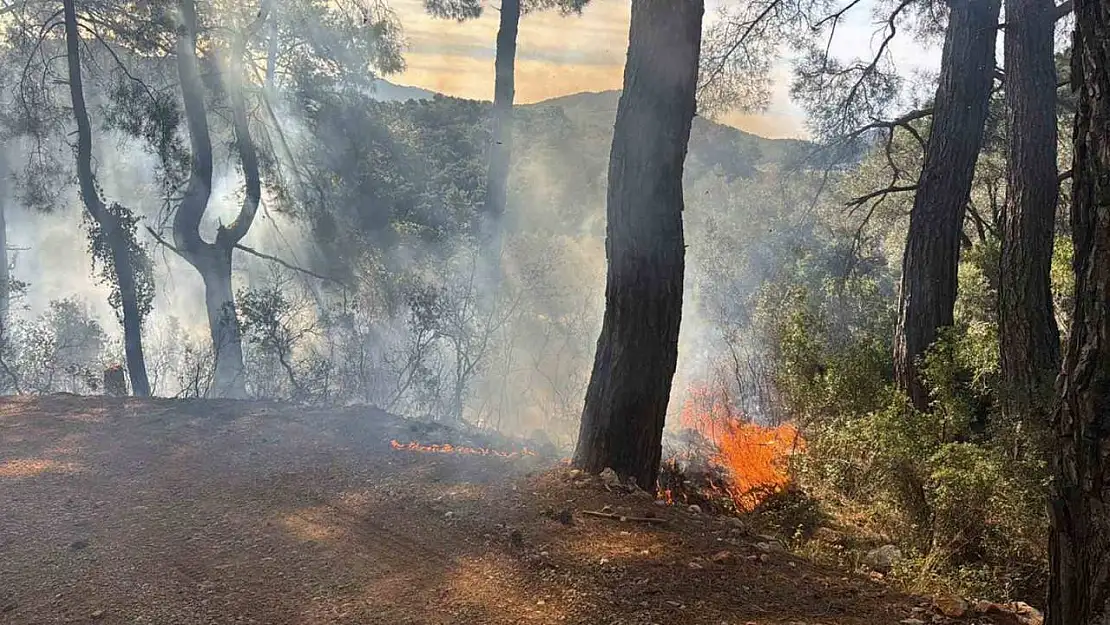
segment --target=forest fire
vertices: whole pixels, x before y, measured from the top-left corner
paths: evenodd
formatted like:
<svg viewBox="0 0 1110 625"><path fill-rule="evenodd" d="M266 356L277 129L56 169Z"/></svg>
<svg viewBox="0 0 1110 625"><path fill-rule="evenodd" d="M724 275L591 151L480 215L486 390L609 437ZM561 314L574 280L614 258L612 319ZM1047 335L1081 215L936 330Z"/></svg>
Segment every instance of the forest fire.
<svg viewBox="0 0 1110 625"><path fill-rule="evenodd" d="M536 455L534 451L525 448L520 451L506 452L485 448L479 448L464 446L457 446L450 444L423 444L414 441L404 444L392 439L390 445L394 450L430 453L457 454L488 456L511 458Z"/></svg>
<svg viewBox="0 0 1110 625"><path fill-rule="evenodd" d="M739 510L752 510L768 496L785 488L790 482L787 461L790 455L804 446L797 429L789 424L770 427L749 422L733 408L726 391L712 389L706 384L691 390L685 402L680 416L682 428L696 440L688 441L687 447L674 454L665 464L660 483L660 497L669 503L692 503L690 489L678 475L696 473L697 488L705 492L698 499L728 499Z"/></svg>

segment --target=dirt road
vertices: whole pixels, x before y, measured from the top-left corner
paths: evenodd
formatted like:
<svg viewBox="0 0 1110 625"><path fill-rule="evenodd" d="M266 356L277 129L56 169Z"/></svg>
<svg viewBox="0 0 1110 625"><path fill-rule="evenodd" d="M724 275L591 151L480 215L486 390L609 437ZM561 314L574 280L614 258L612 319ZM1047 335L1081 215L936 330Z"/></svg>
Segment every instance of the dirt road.
<svg viewBox="0 0 1110 625"><path fill-rule="evenodd" d="M281 624L500 624L504 623L677 624L895 624L910 616L911 603L882 586L839 572L818 569L784 554L762 559L724 520L654 505L650 498L617 495L566 480L566 470L550 470L534 457L508 458L392 450L390 440L406 442L430 435L413 424L370 409L315 410L253 403L154 400L148 401L55 396L0 401L0 624L84 623L178 625L238 623ZM623 523L580 515L608 504L625 514L657 512L671 522L658 525Z"/></svg>

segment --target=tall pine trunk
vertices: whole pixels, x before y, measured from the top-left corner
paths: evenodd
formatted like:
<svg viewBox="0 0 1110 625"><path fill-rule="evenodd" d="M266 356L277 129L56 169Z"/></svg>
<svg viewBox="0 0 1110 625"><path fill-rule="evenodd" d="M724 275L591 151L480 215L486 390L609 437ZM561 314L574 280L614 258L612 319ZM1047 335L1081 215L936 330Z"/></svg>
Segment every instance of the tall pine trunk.
<svg viewBox="0 0 1110 625"><path fill-rule="evenodd" d="M177 64L191 146L190 180L183 199L174 216L173 229L176 251L200 273L205 286L206 301L213 351L216 362L212 394L224 398L243 398L247 395L241 331L236 315L232 281L232 255L235 248L246 235L257 212L261 194L259 161L250 133L241 83L244 78L240 63L243 51L241 42L233 48L229 65L235 72L225 83L230 102L236 149L244 173L246 192L237 217L231 224L219 227L214 242L207 242L200 236L200 226L209 201L213 174L212 147L196 53L197 21L194 0L179 0L184 30L176 44Z"/></svg>
<svg viewBox="0 0 1110 625"><path fill-rule="evenodd" d="M92 167L92 142L91 127L84 96L79 49L80 45L75 0L64 0L63 7L67 54L69 88L78 137L76 156L80 193L87 212L96 221L107 240L121 297L121 311L127 367L133 394L140 397L149 397L150 390L142 344L142 316L129 243L123 231L119 216L108 210L98 191Z"/></svg>
<svg viewBox="0 0 1110 625"><path fill-rule="evenodd" d="M1001 0L949 0L949 19L941 62L941 73L927 149L911 216L904 256L894 354L896 380L918 409L927 411L930 401L918 370L918 360L936 339L941 328L952 325L957 288L957 273L962 227L986 120L995 69L995 49Z"/></svg>
<svg viewBox="0 0 1110 625"><path fill-rule="evenodd" d="M623 91L618 106L608 174L606 247L608 259L605 314L586 397L574 461L576 466L594 473L610 467L620 475L634 477L643 488L653 490L661 459L661 440L676 361L682 302L684 263L682 174L695 107L695 94L704 0L636 0L633 4Z"/></svg>
<svg viewBox="0 0 1110 625"><path fill-rule="evenodd" d="M1050 583L1047 625L1110 625L1110 0L1075 0L1076 24L1072 54L1072 87L1078 91L1075 125L1071 220L1075 252L1076 287L1073 314L1059 385L1060 393L1052 421L1054 448L1051 460L1053 479L1050 491Z"/></svg>
<svg viewBox="0 0 1110 625"><path fill-rule="evenodd" d="M503 0L501 4L499 26L496 43L494 99L492 109L490 150L486 184L486 198L480 225L486 269L496 284L500 275L500 260L502 241L503 219L507 204L509 171L512 148L513 120L513 105L515 94L515 62L521 7L520 0Z"/></svg>
<svg viewBox="0 0 1110 625"><path fill-rule="evenodd" d="M1002 214L1002 249L999 293L1000 359L1003 381L1002 404L1009 418L1021 420L1036 432L1046 431L1054 397L1054 385L1059 368L1060 337L1053 309L1051 270L1058 191L1056 92L1045 86L1057 84L1053 37L1057 10L1053 0L1006 0L1005 62L1006 88L1010 134L1007 201Z"/></svg>

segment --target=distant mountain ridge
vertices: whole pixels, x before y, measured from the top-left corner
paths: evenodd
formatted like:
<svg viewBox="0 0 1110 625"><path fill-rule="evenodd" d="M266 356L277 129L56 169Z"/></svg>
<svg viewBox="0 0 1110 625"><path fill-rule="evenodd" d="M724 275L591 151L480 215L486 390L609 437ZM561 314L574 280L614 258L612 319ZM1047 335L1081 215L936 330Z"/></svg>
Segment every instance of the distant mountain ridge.
<svg viewBox="0 0 1110 625"><path fill-rule="evenodd" d="M758 165L787 162L811 146L807 141L795 139L770 139L700 117L696 117L689 149L702 166L711 169L722 164L735 175L750 175ZM559 108L578 127L606 135L611 134L620 95L619 89L609 91L576 93L518 106L524 109L544 109ZM374 98L383 101L429 100L440 94L424 88L396 84L384 79L374 81ZM751 166L737 170L733 162L738 155L744 155Z"/></svg>
<svg viewBox="0 0 1110 625"><path fill-rule="evenodd" d="M372 83L372 95L376 100L383 101L393 101L424 100L433 99L439 93L419 87L398 84L379 78Z"/></svg>
<svg viewBox="0 0 1110 625"><path fill-rule="evenodd" d="M688 154L692 167L701 170L721 169L727 178L751 176L759 169L772 164L794 163L812 149L813 143L797 139L776 139L766 138L699 116L694 118ZM621 91L584 92L562 96L521 107L527 109L559 108L576 126L611 136Z"/></svg>

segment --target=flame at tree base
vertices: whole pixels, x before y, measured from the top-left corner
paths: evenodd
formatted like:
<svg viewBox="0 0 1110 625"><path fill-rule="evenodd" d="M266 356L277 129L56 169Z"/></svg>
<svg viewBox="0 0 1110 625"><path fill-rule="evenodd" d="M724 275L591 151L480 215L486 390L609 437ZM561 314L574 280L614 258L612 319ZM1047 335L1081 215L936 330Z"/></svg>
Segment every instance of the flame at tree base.
<svg viewBox="0 0 1110 625"><path fill-rule="evenodd" d="M512 452L506 452L485 448L479 448L446 444L433 444L429 445L413 442L403 444L395 440L391 440L390 444L393 449L404 451L431 453L477 455L508 458L537 455L532 451L526 448L520 451Z"/></svg>
<svg viewBox="0 0 1110 625"><path fill-rule="evenodd" d="M676 497L682 503L707 503L714 499L730 501L738 511L751 511L768 497L787 488L791 482L788 464L789 456L803 448L803 442L794 425L784 424L776 427L764 426L746 421L733 408L726 390L713 391L707 386L693 388L684 403L681 418L682 427L697 434L705 443L676 454L664 463L659 487L660 497L668 503L675 503Z"/></svg>

